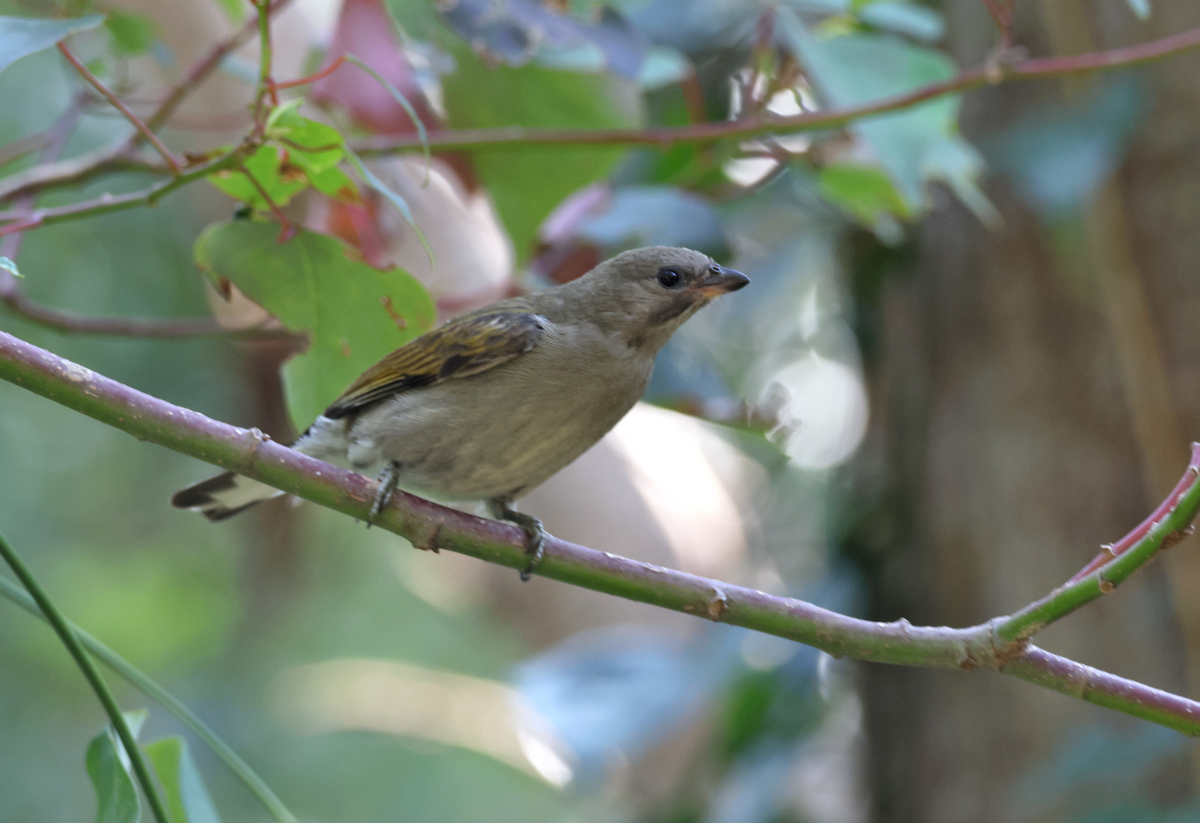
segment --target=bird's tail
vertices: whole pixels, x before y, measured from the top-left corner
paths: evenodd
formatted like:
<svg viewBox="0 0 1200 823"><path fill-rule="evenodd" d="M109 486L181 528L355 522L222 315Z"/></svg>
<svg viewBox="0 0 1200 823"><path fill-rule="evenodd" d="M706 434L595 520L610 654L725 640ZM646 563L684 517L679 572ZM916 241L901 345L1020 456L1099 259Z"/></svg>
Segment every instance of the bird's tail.
<svg viewBox="0 0 1200 823"><path fill-rule="evenodd" d="M224 520L263 500L285 493L270 486L231 472L225 472L192 485L176 493L170 502L177 508L200 512L209 520L215 522Z"/></svg>

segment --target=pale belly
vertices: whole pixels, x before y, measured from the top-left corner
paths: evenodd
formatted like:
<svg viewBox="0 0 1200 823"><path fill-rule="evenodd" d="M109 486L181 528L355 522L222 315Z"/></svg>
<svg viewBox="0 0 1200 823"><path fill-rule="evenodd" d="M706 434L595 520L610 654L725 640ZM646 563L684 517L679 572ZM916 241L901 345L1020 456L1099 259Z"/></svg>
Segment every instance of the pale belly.
<svg viewBox="0 0 1200 823"><path fill-rule="evenodd" d="M343 421L320 421L313 431L341 429L342 437L307 438L296 446L306 452L374 476L391 460L399 464L401 487L451 500L478 500L517 497L538 485L590 448L628 412L644 392L654 360L620 362L602 357L561 358L539 357L536 351L513 362L470 377L454 379L396 396L364 411L354 421L346 437Z"/></svg>

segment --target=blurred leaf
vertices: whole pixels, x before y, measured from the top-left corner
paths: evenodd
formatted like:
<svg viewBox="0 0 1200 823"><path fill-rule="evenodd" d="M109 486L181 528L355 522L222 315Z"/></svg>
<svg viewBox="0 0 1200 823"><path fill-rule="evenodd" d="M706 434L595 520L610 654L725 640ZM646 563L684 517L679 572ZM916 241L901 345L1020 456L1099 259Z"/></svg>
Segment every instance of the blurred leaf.
<svg viewBox="0 0 1200 823"><path fill-rule="evenodd" d="M0 256L0 268L10 272L14 277L23 278L15 262L7 257Z"/></svg>
<svg viewBox="0 0 1200 823"><path fill-rule="evenodd" d="M1008 788L1008 806L1019 819L1035 818L1066 803L1082 809L1103 807L1134 791L1161 770L1166 760L1186 755L1190 748L1189 742L1178 734L1160 726L1145 724L1124 728L1104 723L1095 723L1076 730L1060 742L1053 751L1031 765L1026 773Z"/></svg>
<svg viewBox="0 0 1200 823"><path fill-rule="evenodd" d="M288 409L298 430L303 429L365 369L393 350L432 327L437 313L428 293L416 279L400 269L381 271L351 257L351 250L336 239L302 230L283 245L276 242L278 228L274 223L237 221L211 225L198 239L195 249L196 264L218 282L225 278L281 320L290 329L309 333L309 349L285 363L283 373Z"/></svg>
<svg viewBox="0 0 1200 823"><path fill-rule="evenodd" d="M219 816L201 776L195 765L186 742L183 737L173 736L147 744L142 747L152 765L164 792L165 800L172 823L220 823Z"/></svg>
<svg viewBox="0 0 1200 823"><path fill-rule="evenodd" d="M443 21L476 51L484 53L493 61L501 61L511 67L519 67L533 60L547 67L580 71L598 72L607 69L630 79L638 77L649 45L616 11L606 5L595 9L594 22L583 22L532 0L460 0L440 6Z"/></svg>
<svg viewBox="0 0 1200 823"><path fill-rule="evenodd" d="M673 48L661 46L655 46L648 51L636 77L639 84L643 89L651 90L679 82L692 74L694 70L689 60L679 51Z"/></svg>
<svg viewBox="0 0 1200 823"><path fill-rule="evenodd" d="M996 171L1009 175L1022 199L1039 212L1053 219L1080 207L1113 175L1119 166L1130 138L1142 121L1148 102L1144 85L1132 75L1125 75L1099 89L1088 99L1077 105L1059 105L1029 114L1003 133L983 143L982 149Z"/></svg>
<svg viewBox="0 0 1200 823"><path fill-rule="evenodd" d="M554 71L537 66L487 68L473 55L464 51L456 55L459 70L443 79L450 125L455 128L482 128L506 126L595 129L636 126L631 98L621 101L622 93L631 92L606 75L591 75ZM510 147L472 152L478 174L484 180L521 261L529 254L539 225L556 205L570 193L606 175L620 159L622 148Z"/></svg>
<svg viewBox="0 0 1200 823"><path fill-rule="evenodd" d="M91 15L81 18L58 20L50 20L10 17L0 17L0 72L19 59L53 46L71 34L95 28L104 22L104 15Z"/></svg>
<svg viewBox="0 0 1200 823"><path fill-rule="evenodd" d="M941 15L933 9L924 6L898 0L878 0L859 6L858 18L869 25L929 42L940 40L945 32L945 26Z"/></svg>
<svg viewBox="0 0 1200 823"><path fill-rule="evenodd" d="M850 217L876 232L887 242L898 241L900 229L893 217L905 219L911 216L911 212L886 175L879 168L846 164L832 164L819 170L817 188L821 197L843 209Z"/></svg>
<svg viewBox="0 0 1200 823"><path fill-rule="evenodd" d="M1151 14L1151 9L1149 0L1127 0L1129 6L1133 12L1139 19L1144 20L1148 19Z"/></svg>
<svg viewBox="0 0 1200 823"><path fill-rule="evenodd" d="M909 45L893 37L858 34L821 41L812 35L794 12L781 7L778 18L779 28L787 45L804 67L807 75L828 103L841 107L870 103L953 77L957 71L950 60L938 52ZM953 94L905 110L855 121L849 128L867 142L911 212L918 213L926 206L925 183L932 179L945 180L956 192L969 191L968 207L986 201L975 182L982 171L982 160L957 132L957 116L961 100Z"/></svg>
<svg viewBox="0 0 1200 823"><path fill-rule="evenodd" d="M670 186L628 186L616 189L603 207L581 220L575 229L578 235L600 246L611 249L653 245L684 246L711 253L725 251L724 230L717 212L705 197Z"/></svg>
<svg viewBox="0 0 1200 823"><path fill-rule="evenodd" d="M573 758L577 773L584 782L601 774L613 755L619 753L632 757L659 741L698 708L735 671L736 647L744 633L739 630L711 632L689 645L670 635L625 625L582 633L521 664L514 675L515 684L528 706L552 729L555 738Z"/></svg>
<svg viewBox="0 0 1200 823"><path fill-rule="evenodd" d="M214 0L232 23L241 23L245 18L248 4L240 0Z"/></svg>
<svg viewBox="0 0 1200 823"><path fill-rule="evenodd" d="M131 774L128 756L111 726L107 726L90 741L85 754L85 765L97 797L97 823L137 823L140 817L140 802L137 788ZM144 710L123 713L126 722L135 738L148 715Z"/></svg>
<svg viewBox="0 0 1200 823"><path fill-rule="evenodd" d="M113 11L108 13L105 25L112 37L117 52L127 55L139 55L148 51L153 45L158 36L155 22L147 15Z"/></svg>

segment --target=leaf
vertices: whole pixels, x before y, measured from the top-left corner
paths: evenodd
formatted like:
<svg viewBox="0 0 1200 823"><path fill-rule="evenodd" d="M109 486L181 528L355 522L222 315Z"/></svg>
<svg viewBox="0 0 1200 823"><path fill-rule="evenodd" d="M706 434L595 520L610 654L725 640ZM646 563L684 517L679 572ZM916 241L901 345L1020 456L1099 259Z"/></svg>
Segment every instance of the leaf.
<svg viewBox="0 0 1200 823"><path fill-rule="evenodd" d="M128 756L111 726L107 726L90 741L85 754L85 765L97 797L97 823L137 823L140 817L140 804L138 792L131 773ZM124 713L125 720L135 738L148 715L145 710Z"/></svg>
<svg viewBox="0 0 1200 823"><path fill-rule="evenodd" d="M270 142L260 147L244 162L245 170L233 169L214 172L207 179L224 193L258 210L266 210L270 207L259 188L263 189L276 206L284 206L297 194L311 186L330 196L343 201L356 202L360 200L357 187L349 177L336 167L348 156L341 134L332 127L304 117L295 110L301 102L298 98L274 109L268 119L265 134Z"/></svg>
<svg viewBox="0 0 1200 823"><path fill-rule="evenodd" d="M619 248L654 245L683 246L711 253L724 251L725 234L720 217L711 203L701 195L671 186L627 186L615 189L604 208L585 217L575 229L579 235L605 248Z"/></svg>
<svg viewBox="0 0 1200 823"><path fill-rule="evenodd" d="M218 7L219 5L230 21L236 24L242 22L246 15L246 6L248 5L241 0L216 0Z"/></svg>
<svg viewBox="0 0 1200 823"><path fill-rule="evenodd" d="M483 128L507 126L594 129L635 126L637 121L633 99L634 83L625 84L608 75L584 74L556 71L537 66L487 68L471 53L463 49L455 53L458 70L443 79L446 106L452 128ZM520 260L525 260L531 251L538 227L553 208L569 194L609 174L622 155L623 149L509 146L501 150L472 151L476 169L487 187Z"/></svg>
<svg viewBox="0 0 1200 823"><path fill-rule="evenodd" d="M1151 9L1149 0L1127 0L1129 6L1133 12L1139 19L1144 20L1148 19L1151 14Z"/></svg>
<svg viewBox="0 0 1200 823"><path fill-rule="evenodd" d="M14 261L7 257L0 256L0 269L8 271L14 276L18 278L24 278L19 271L17 265Z"/></svg>
<svg viewBox="0 0 1200 823"><path fill-rule="evenodd" d="M104 15L90 15L86 17L60 20L50 20L10 17L0 17L0 72L21 58L53 46L71 34L96 28L104 22Z"/></svg>
<svg viewBox="0 0 1200 823"><path fill-rule="evenodd" d="M198 239L195 249L196 264L216 280L226 279L281 320L290 330L309 333L309 349L285 363L283 373L288 409L299 431L307 427L355 378L389 352L432 327L437 310L422 284L401 269L381 271L352 258L350 249L336 239L302 230L284 244L277 243L278 226L265 222L238 221L211 225Z"/></svg>
<svg viewBox="0 0 1200 823"><path fill-rule="evenodd" d="M898 242L901 238L901 230L894 217L905 219L911 216L909 209L888 178L880 169L874 167L844 164L832 164L820 170L816 186L822 198L842 209L853 219L871 229L886 242Z"/></svg>
<svg viewBox="0 0 1200 823"><path fill-rule="evenodd" d="M163 788L169 814L173 823L221 823L215 806L191 755L185 739L179 736L173 736L142 746Z"/></svg>
<svg viewBox="0 0 1200 823"><path fill-rule="evenodd" d="M156 25L152 18L145 15L113 11L108 14L105 25L112 37L117 51L126 55L139 55L148 51L153 45L158 36Z"/></svg>
<svg viewBox="0 0 1200 823"><path fill-rule="evenodd" d="M777 21L787 46L804 66L807 76L828 103L840 107L867 104L953 77L956 71L952 62L941 53L911 45L892 36L855 34L822 41L813 36L791 9L780 7ZM925 185L931 178L946 181L955 191L970 192L965 202L973 208L986 201L975 182L983 169L982 159L957 132L957 117L960 104L959 95L948 95L904 110L855 121L849 128L868 144L911 212L918 213L926 206ZM982 219L990 219L991 213L978 213Z"/></svg>

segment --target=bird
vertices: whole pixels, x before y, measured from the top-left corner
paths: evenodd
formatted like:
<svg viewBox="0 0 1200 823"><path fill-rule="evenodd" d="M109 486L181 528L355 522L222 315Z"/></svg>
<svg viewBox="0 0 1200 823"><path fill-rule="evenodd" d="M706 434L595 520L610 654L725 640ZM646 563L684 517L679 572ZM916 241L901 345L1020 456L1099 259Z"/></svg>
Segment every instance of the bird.
<svg viewBox="0 0 1200 823"><path fill-rule="evenodd" d="M446 501L486 501L491 517L515 523L525 531L528 562L520 577L527 581L542 558L546 533L539 519L512 507L513 501L550 478L601 439L643 396L658 352L685 321L717 297L748 285L749 277L691 249L657 246L624 251L572 281L526 295L510 298L453 318L390 353L356 379L292 445L299 452L379 479L367 522L370 526L398 487ZM174 507L200 512L211 521L223 521L262 500L284 493L273 487L227 471L187 487L172 497Z"/></svg>

